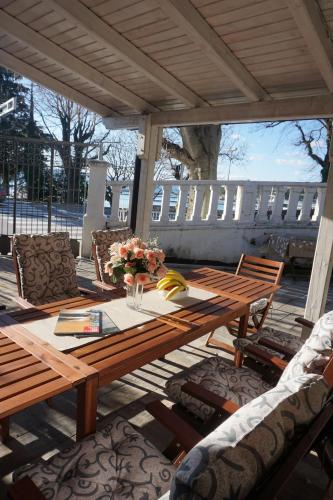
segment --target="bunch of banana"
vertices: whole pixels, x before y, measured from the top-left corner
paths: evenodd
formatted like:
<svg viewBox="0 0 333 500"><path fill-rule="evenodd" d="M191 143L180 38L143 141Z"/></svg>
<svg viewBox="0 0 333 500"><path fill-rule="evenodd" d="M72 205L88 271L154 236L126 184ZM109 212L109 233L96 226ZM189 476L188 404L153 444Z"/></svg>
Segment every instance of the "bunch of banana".
<svg viewBox="0 0 333 500"><path fill-rule="evenodd" d="M187 290L187 286L186 281L182 275L178 271L172 270L168 270L164 278L161 279L157 284L157 289L161 291L167 291L167 294L165 296L165 300L170 300L178 293Z"/></svg>

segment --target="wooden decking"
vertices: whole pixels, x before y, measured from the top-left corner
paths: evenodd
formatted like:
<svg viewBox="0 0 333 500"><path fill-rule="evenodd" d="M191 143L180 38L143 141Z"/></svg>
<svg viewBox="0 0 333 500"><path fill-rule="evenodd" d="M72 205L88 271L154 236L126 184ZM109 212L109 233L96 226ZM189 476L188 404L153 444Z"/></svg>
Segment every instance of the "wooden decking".
<svg viewBox="0 0 333 500"><path fill-rule="evenodd" d="M108 420L115 412L126 417L135 425L153 442L162 450L170 436L145 410L145 404L154 399L165 399L164 386L167 379L175 373L217 352L214 348L205 347L206 336L167 355L163 361L155 361L115 381L99 390L98 417L99 421ZM10 482L12 471L19 466L41 456L47 458L75 437L75 391L69 391L55 398L52 406L42 403L18 414L12 420L10 433L11 438L6 445L0 445L0 499L4 499L4 486ZM300 332L293 322L294 317L303 313L308 285L308 277L299 278L295 281L287 277L282 281L282 289L277 293L272 312L269 313L267 324L277 327L294 334ZM320 498L326 485L326 475L322 472L315 456L311 456L298 468L297 472L287 486L283 498L288 500L299 496L311 500ZM0 302L4 303L10 308L14 308L15 304L10 298L16 294L16 286L10 257L0 257ZM93 265L87 261L80 261L77 268L81 286L91 287L91 280L95 278ZM230 337L223 328L218 331L219 338L230 342ZM333 294L331 289L327 309L333 308ZM219 355L229 356L220 351Z"/></svg>

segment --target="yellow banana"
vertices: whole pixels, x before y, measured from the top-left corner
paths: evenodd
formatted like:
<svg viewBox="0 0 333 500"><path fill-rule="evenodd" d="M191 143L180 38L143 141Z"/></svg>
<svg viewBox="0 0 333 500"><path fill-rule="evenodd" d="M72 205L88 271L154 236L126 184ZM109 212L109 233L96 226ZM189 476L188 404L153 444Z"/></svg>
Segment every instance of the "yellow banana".
<svg viewBox="0 0 333 500"><path fill-rule="evenodd" d="M165 300L169 300L173 297L178 293L181 291L185 290L184 289L183 285L180 285L173 287L167 294L165 297Z"/></svg>
<svg viewBox="0 0 333 500"><path fill-rule="evenodd" d="M185 286L188 286L186 285L186 281L185 279L182 275L182 274L177 271L173 270L169 270L166 275L166 277L173 277L173 278L178 280L179 281Z"/></svg>
<svg viewBox="0 0 333 500"><path fill-rule="evenodd" d="M159 285L158 288L160 290L164 290L166 288L170 288L168 287L174 286L181 285L181 284L178 280L174 279L168 279Z"/></svg>

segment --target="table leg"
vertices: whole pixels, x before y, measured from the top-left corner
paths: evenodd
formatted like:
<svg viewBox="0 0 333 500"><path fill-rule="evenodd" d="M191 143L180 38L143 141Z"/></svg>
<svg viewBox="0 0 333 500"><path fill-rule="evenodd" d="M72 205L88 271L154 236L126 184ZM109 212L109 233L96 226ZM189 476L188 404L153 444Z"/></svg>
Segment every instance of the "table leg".
<svg viewBox="0 0 333 500"><path fill-rule="evenodd" d="M77 387L77 424L76 439L79 440L86 436L95 432L96 430L97 406L98 375L88 379Z"/></svg>
<svg viewBox="0 0 333 500"><path fill-rule="evenodd" d="M3 443L9 438L9 417L7 417L5 418L0 420L1 439Z"/></svg>
<svg viewBox="0 0 333 500"><path fill-rule="evenodd" d="M238 334L238 338L242 338L246 337L248 327L249 311L247 311L247 313L240 317L239 321ZM234 359L234 363L237 368L241 368L243 361L243 354L241 351L237 350L236 349Z"/></svg>

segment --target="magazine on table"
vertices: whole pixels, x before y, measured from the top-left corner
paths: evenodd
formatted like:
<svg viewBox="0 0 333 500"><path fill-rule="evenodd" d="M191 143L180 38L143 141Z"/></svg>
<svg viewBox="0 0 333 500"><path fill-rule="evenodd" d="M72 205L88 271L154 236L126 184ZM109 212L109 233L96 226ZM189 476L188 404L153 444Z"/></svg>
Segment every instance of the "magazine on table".
<svg viewBox="0 0 333 500"><path fill-rule="evenodd" d="M100 336L101 337L109 335L113 333L119 332L119 328L114 323L106 312L94 309L88 311L80 310L73 311L69 310L61 310L55 327L54 334L58 336L66 336L71 335L80 338L92 336L96 337Z"/></svg>

